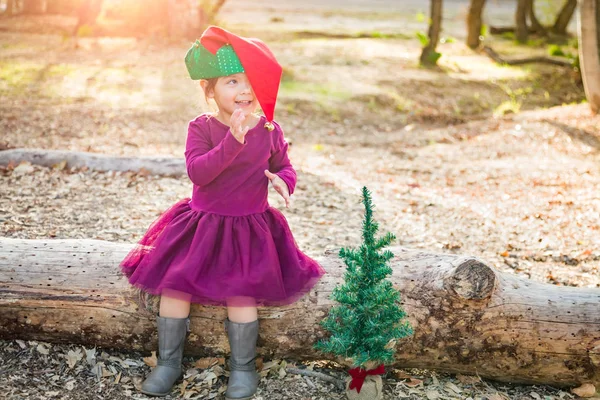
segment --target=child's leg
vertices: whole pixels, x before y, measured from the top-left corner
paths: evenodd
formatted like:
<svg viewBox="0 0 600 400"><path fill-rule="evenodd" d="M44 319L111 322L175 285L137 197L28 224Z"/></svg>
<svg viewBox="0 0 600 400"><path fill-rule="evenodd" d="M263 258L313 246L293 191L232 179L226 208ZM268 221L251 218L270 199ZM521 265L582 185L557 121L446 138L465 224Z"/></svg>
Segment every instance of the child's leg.
<svg viewBox="0 0 600 400"><path fill-rule="evenodd" d="M247 399L251 397L257 390L258 382L258 375L256 371L255 361L256 357L256 344L258 336L258 330L257 309L253 300L254 299L239 297L228 299L228 319L225 323L231 350L231 355L229 360L230 374L227 390L225 395L226 400ZM238 306L241 304L245 306Z"/></svg>
<svg viewBox="0 0 600 400"><path fill-rule="evenodd" d="M190 311L190 302L191 296L185 293L171 290L165 290L161 296L159 313L160 317L171 318L188 318Z"/></svg>
<svg viewBox="0 0 600 400"><path fill-rule="evenodd" d="M252 322L257 320L257 308L254 304L255 304L254 299L245 297L236 297L228 300L228 305L227 309L228 313L228 319L233 322L240 323L245 323ZM242 307L229 305L230 304L248 304Z"/></svg>
<svg viewBox="0 0 600 400"><path fill-rule="evenodd" d="M159 316L157 319L159 347L157 365L142 384L141 391L146 394L156 396L164 396L170 393L173 385L183 374L182 363L185 340L189 324L189 317L191 296L181 292L173 291L164 291L161 297Z"/></svg>

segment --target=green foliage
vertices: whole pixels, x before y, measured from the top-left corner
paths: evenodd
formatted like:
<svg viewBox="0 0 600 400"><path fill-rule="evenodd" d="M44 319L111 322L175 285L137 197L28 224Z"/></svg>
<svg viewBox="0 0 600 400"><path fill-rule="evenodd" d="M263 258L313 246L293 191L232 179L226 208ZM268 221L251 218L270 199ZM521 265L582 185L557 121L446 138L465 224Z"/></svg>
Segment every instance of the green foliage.
<svg viewBox="0 0 600 400"><path fill-rule="evenodd" d="M562 57L566 56L562 49L559 45L553 44L549 46L548 51L551 56L562 56Z"/></svg>
<svg viewBox="0 0 600 400"><path fill-rule="evenodd" d="M489 35L489 27L485 24L483 24L481 30L480 35L485 37Z"/></svg>
<svg viewBox="0 0 600 400"><path fill-rule="evenodd" d="M499 36L501 37L508 40L515 40L515 36L514 32L504 32Z"/></svg>
<svg viewBox="0 0 600 400"><path fill-rule="evenodd" d="M94 32L94 28L91 25L85 24L79 27L76 33L77 37L89 37L93 36Z"/></svg>
<svg viewBox="0 0 600 400"><path fill-rule="evenodd" d="M437 62L442 55L442 54L438 52L432 51L427 55L428 61L428 65L436 65L437 63Z"/></svg>
<svg viewBox="0 0 600 400"><path fill-rule="evenodd" d="M428 45L430 40L428 35L426 33L419 31L415 33L420 42L423 47L425 47Z"/></svg>
<svg viewBox="0 0 600 400"><path fill-rule="evenodd" d="M281 81L286 82L292 82L296 79L296 75L293 69L289 66L283 66L282 70L282 74Z"/></svg>
<svg viewBox="0 0 600 400"><path fill-rule="evenodd" d="M391 275L392 270L388 263L394 254L388 250L379 252L396 238L389 232L384 237L375 238L379 226L372 218L373 208L370 191L364 186L362 192L362 200L365 207L365 216L363 222L363 242L358 249L341 249L339 255L344 261L347 267L344 277L344 283L334 289L332 299L340 304L331 309L328 316L321 323L324 328L331 333L330 337L317 343L315 347L324 352L351 359L354 367L364 367L366 363L376 364L393 362L395 340L411 335L413 330L405 319L406 315L400 304L400 294L385 277Z"/></svg>
<svg viewBox="0 0 600 400"><path fill-rule="evenodd" d="M549 46L548 51L551 56L562 57L566 58L572 62L574 68L579 69L580 64L579 61L579 56L577 52L573 53L565 51L563 49L561 46L554 44Z"/></svg>

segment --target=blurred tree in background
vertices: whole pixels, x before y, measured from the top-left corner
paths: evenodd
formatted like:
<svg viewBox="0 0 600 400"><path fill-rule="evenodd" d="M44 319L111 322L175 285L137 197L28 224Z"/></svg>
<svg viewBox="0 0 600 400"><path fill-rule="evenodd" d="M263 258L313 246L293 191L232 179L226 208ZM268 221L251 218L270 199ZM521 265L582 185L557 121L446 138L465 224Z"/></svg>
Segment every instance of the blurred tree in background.
<svg viewBox="0 0 600 400"><path fill-rule="evenodd" d="M97 35L114 35L137 36L157 35L162 36L195 38L208 25L215 22L215 18L226 0L68 0L0 0L0 8L3 16L8 17L23 14L53 14L73 16L77 18L71 33L78 36Z"/></svg>

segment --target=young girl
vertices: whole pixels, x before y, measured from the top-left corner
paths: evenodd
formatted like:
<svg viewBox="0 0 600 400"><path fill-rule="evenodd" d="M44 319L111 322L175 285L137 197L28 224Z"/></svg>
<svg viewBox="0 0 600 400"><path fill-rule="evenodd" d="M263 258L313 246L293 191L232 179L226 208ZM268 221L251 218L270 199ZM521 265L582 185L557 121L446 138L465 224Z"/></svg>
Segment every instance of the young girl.
<svg viewBox="0 0 600 400"><path fill-rule="evenodd" d="M185 61L191 79L199 80L206 97L213 100L219 109L215 113L201 115L189 123L185 154L188 175L193 184L192 198L183 200L171 207L153 224L137 246L120 265L130 283L152 294L161 296L159 315L157 319L159 346L158 365L142 384L142 393L164 397L169 393L174 383L182 374L181 364L184 344L189 322L190 302L226 306L228 315L225 325L231 349L229 382L226 393L226 399L248 399L257 391L258 377L255 369L256 343L258 335L257 307L290 304L309 291L324 272L318 264L298 249L284 216L267 202L269 182L283 198L287 208L296 183L296 173L287 156L288 146L279 125L272 121L282 69L264 43L255 39L246 39L216 27L209 27L188 51ZM265 116L261 117L254 114L260 104Z"/></svg>

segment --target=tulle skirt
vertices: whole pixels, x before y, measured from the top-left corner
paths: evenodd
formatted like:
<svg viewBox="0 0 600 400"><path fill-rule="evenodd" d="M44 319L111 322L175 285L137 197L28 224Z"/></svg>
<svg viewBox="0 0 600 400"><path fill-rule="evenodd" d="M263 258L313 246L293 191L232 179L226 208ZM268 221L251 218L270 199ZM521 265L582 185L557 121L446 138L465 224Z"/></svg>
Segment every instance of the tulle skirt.
<svg viewBox="0 0 600 400"><path fill-rule="evenodd" d="M265 212L243 216L226 216L191 210L188 199L184 199L172 206L155 221L138 244L121 263L121 269L131 284L151 294L183 298L192 302L208 305L246 306L255 304L259 306L277 306L293 303L312 288L325 272L320 265L299 250L283 214L274 208L268 208Z"/></svg>

